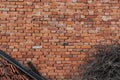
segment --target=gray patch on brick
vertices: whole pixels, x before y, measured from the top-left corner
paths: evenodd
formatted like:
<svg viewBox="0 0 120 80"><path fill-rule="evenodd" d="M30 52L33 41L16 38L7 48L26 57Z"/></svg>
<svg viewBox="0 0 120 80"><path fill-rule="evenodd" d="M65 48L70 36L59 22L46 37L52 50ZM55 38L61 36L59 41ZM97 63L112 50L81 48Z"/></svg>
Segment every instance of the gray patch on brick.
<svg viewBox="0 0 120 80"><path fill-rule="evenodd" d="M42 46L34 46L31 48L36 49L42 49Z"/></svg>
<svg viewBox="0 0 120 80"><path fill-rule="evenodd" d="M89 23L90 22L93 22L93 19L92 18L88 18Z"/></svg>

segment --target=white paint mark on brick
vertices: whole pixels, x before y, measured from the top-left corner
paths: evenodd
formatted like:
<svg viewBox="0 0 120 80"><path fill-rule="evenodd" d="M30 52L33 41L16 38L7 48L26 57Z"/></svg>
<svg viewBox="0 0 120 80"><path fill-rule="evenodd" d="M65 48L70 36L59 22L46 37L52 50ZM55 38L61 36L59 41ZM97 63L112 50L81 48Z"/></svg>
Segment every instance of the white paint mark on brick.
<svg viewBox="0 0 120 80"><path fill-rule="evenodd" d="M43 47L41 46L34 46L31 48L36 49L41 49Z"/></svg>
<svg viewBox="0 0 120 80"><path fill-rule="evenodd" d="M102 20L105 21L106 21L113 19L109 16L102 16Z"/></svg>

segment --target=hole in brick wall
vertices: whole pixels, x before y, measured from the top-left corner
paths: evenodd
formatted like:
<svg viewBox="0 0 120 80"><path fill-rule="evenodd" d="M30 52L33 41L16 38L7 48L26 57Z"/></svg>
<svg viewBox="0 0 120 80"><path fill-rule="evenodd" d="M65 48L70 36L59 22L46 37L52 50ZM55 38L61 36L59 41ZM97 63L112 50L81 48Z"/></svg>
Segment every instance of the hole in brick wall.
<svg viewBox="0 0 120 80"><path fill-rule="evenodd" d="M70 44L68 42L64 42L63 45L64 46L68 46Z"/></svg>
<svg viewBox="0 0 120 80"><path fill-rule="evenodd" d="M92 18L88 18L89 23L90 22L93 22L93 19Z"/></svg>
<svg viewBox="0 0 120 80"><path fill-rule="evenodd" d="M80 49L79 52L84 52L84 50L82 49Z"/></svg>
<svg viewBox="0 0 120 80"><path fill-rule="evenodd" d="M32 21L35 21L37 19L33 18Z"/></svg>

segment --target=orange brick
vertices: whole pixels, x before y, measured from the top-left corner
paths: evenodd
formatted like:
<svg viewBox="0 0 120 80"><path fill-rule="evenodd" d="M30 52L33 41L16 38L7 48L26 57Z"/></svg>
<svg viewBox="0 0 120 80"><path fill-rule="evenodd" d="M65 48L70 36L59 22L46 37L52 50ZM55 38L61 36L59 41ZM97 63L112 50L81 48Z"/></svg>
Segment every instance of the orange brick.
<svg viewBox="0 0 120 80"><path fill-rule="evenodd" d="M81 47L84 49L90 49L92 47L90 45L86 45Z"/></svg>

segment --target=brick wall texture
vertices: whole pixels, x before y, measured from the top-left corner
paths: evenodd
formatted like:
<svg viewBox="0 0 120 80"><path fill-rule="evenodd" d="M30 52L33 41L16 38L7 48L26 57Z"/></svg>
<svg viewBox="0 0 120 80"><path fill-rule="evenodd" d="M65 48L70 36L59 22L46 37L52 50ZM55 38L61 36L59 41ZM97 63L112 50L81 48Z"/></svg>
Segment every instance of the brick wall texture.
<svg viewBox="0 0 120 80"><path fill-rule="evenodd" d="M81 64L85 64L84 60L88 51L93 48L93 46L101 44L110 44L114 42L115 41L120 41L120 0L0 0L0 49L1 49L6 52L14 58L18 60L26 65L27 60L28 61L32 61L33 63L42 74L44 76L51 80L78 80L79 76L79 75L83 70L78 68Z"/></svg>

